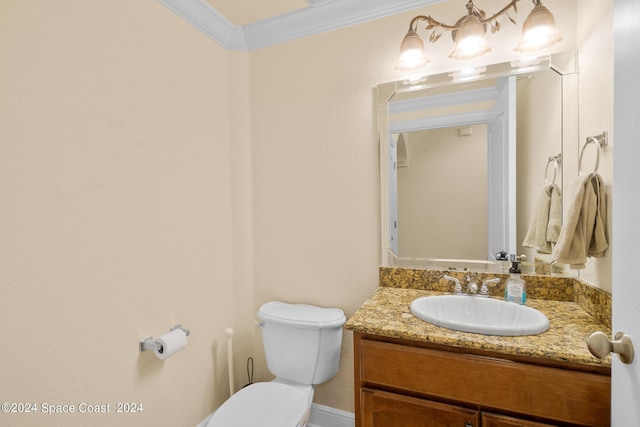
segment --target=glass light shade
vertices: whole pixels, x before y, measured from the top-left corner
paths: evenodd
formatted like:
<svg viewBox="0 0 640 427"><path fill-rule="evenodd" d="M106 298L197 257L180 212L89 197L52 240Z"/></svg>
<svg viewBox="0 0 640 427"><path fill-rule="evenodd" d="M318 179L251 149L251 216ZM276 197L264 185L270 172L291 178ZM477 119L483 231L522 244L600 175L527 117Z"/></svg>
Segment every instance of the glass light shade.
<svg viewBox="0 0 640 427"><path fill-rule="evenodd" d="M396 69L402 71L415 71L424 67L429 61L424 52L424 42L414 30L410 29L402 41L400 49L400 57Z"/></svg>
<svg viewBox="0 0 640 427"><path fill-rule="evenodd" d="M531 12L523 24L523 30L521 40L514 50L523 53L535 52L552 46L563 39L563 36L557 31L553 14L545 7L542 4L538 3Z"/></svg>
<svg viewBox="0 0 640 427"><path fill-rule="evenodd" d="M477 16L470 14L463 21L460 27L456 32L454 49L449 57L453 59L471 59L482 55L492 49L488 44L485 35L485 28Z"/></svg>

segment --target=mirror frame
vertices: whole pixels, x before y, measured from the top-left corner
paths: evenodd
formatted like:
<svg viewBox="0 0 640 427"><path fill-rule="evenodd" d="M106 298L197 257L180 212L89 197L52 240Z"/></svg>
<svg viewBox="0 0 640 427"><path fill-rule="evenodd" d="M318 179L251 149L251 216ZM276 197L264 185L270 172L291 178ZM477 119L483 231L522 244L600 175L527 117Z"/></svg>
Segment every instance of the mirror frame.
<svg viewBox="0 0 640 427"><path fill-rule="evenodd" d="M454 81L454 73L450 72L424 76L420 78L399 80L380 84L377 87L376 112L379 153L379 161L381 248L381 266L386 267L434 268L455 269L470 271L497 271L501 267L491 260L471 260L418 258L405 260L398 258L390 248L389 161L389 103L396 95L420 90L469 82L473 80L490 79L506 76L513 76L548 69L552 69L563 76L563 123L578 123L578 102L573 109L564 103L568 92L578 101L578 51L572 51L541 57L539 63L531 66L519 66L513 62L505 62L486 66L486 71L479 78ZM566 151L567 144L578 141L578 128L571 129L563 124L562 137L562 152ZM542 256L541 261L550 262L550 258ZM563 274L572 275L561 268ZM575 78L565 79L570 76L575 76ZM565 85L566 80L569 84Z"/></svg>

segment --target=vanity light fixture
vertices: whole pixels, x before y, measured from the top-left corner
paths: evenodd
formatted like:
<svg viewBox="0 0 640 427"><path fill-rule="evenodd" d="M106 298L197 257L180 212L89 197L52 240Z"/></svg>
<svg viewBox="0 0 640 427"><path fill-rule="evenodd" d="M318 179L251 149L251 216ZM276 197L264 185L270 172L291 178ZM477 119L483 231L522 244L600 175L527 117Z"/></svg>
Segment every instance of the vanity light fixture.
<svg viewBox="0 0 640 427"><path fill-rule="evenodd" d="M511 66L514 68L527 68L534 67L540 64L546 57L540 56L524 56L516 60L511 61Z"/></svg>
<svg viewBox="0 0 640 427"><path fill-rule="evenodd" d="M486 29L489 24L492 34L500 31L500 24L497 19L504 14L512 23L516 24L515 20L508 14L511 9L517 13L517 3L521 0L512 0L498 12L488 17L486 13L474 5L473 0L469 0L466 6L467 14L461 18L453 25L449 25L430 16L420 15L414 17L410 22L409 29L401 44L399 61L395 69L402 71L415 71L424 67L429 61L424 52L424 42L417 32L419 21L427 21L426 30L433 30L429 38L430 43L438 41L444 32L451 31L454 42L454 48L449 57L453 59L473 59L491 50L486 39ZM521 53L532 53L552 46L563 39L556 29L554 16L547 8L542 5L541 0L532 0L534 7L526 19L523 25L521 40L514 49Z"/></svg>
<svg viewBox="0 0 640 427"><path fill-rule="evenodd" d="M486 66L482 66L480 67L467 67L456 71L449 74L452 78L452 82L462 82L476 79L482 76L486 71Z"/></svg>

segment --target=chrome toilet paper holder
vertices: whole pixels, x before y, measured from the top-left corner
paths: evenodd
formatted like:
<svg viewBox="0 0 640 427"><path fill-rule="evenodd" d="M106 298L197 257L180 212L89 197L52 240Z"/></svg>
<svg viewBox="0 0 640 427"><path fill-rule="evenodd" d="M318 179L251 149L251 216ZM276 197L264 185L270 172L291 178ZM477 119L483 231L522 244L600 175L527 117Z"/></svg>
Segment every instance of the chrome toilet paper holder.
<svg viewBox="0 0 640 427"><path fill-rule="evenodd" d="M148 350L160 350L161 345L154 341L153 337L149 336L144 338L139 341L139 351L142 352ZM190 335L190 330L182 327L180 323L172 327L169 331L173 331L177 329L181 330L185 333L185 337Z"/></svg>

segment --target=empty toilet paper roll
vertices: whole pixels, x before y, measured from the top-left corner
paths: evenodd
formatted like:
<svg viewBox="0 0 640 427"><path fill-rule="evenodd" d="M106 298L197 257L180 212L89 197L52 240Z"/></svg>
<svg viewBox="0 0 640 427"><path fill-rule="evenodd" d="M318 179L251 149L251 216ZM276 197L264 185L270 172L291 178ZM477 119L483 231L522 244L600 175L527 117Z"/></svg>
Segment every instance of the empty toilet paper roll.
<svg viewBox="0 0 640 427"><path fill-rule="evenodd" d="M158 359L165 359L168 357L185 348L187 344L187 337L185 331L181 329L174 329L174 330L155 339L154 341L159 347L153 351Z"/></svg>

